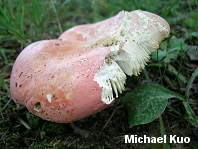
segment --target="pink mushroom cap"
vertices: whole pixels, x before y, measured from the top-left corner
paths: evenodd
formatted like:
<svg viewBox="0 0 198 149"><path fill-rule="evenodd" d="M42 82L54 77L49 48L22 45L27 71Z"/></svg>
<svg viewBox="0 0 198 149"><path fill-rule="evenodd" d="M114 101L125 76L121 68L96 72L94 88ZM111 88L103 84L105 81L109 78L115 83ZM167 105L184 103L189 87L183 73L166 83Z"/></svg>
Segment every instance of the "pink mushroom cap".
<svg viewBox="0 0 198 149"><path fill-rule="evenodd" d="M169 35L170 28L167 22L162 18L154 14L144 11L137 10L132 12L122 11L115 16L106 20L94 24L80 25L72 28L63 33L58 39L50 40L44 40L33 43L28 46L20 53L15 62L12 70L10 82L10 88L11 96L16 103L21 104L27 107L29 111L43 119L63 123L67 123L79 120L96 113L106 108L118 97L118 93L123 93L126 78L126 74L130 76L139 74L144 68L151 52L153 52L159 48L159 44Z"/></svg>

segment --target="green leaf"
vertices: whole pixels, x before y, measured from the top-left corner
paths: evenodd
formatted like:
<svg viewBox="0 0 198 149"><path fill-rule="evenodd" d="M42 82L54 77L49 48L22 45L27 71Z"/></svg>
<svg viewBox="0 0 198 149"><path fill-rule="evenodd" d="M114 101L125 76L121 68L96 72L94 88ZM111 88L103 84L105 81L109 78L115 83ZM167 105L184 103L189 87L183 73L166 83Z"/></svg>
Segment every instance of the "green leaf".
<svg viewBox="0 0 198 149"><path fill-rule="evenodd" d="M165 51L160 50L156 50L158 51L153 52L151 58L152 56L152 60L156 61L161 60L166 56L166 51L164 50Z"/></svg>
<svg viewBox="0 0 198 149"><path fill-rule="evenodd" d="M169 98L177 98L181 100L185 100L184 99L182 96L167 89L158 85L152 84L146 84L148 85L143 85L135 89L131 92L126 94L123 99L123 105L128 111L128 118L129 126L130 128L136 125L149 123L157 118L162 114L166 107Z"/></svg>
<svg viewBox="0 0 198 149"><path fill-rule="evenodd" d="M171 53L167 54L167 55L164 59L164 63L170 64L172 60L176 59L178 56L178 54L176 53Z"/></svg>
<svg viewBox="0 0 198 149"><path fill-rule="evenodd" d="M182 81L184 83L186 83L187 82L185 76L183 76L183 75L178 72L180 71L177 71L170 63L168 66L168 71L177 77L178 77L178 79Z"/></svg>

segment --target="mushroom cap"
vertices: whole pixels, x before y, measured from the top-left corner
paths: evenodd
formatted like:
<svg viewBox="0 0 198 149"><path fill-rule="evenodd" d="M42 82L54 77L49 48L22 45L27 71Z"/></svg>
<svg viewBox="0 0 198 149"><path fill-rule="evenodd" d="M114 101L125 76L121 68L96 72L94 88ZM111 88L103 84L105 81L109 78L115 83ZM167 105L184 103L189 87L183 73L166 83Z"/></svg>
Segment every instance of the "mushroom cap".
<svg viewBox="0 0 198 149"><path fill-rule="evenodd" d="M90 115L90 111L94 113L107 107L108 105L103 103L101 100L95 100L101 98L102 87L101 89L97 82L93 81L95 73L99 70L101 65L103 65L105 56L107 55L109 48L105 48L95 49L91 51L84 51L84 48L76 48L74 43L57 40L46 40L33 43L27 47L21 52L16 61L13 68L11 78L11 94L13 99L18 103L26 106L28 110L44 119L59 122L70 122L86 117L83 115Z"/></svg>
<svg viewBox="0 0 198 149"><path fill-rule="evenodd" d="M98 112L109 106L115 100L114 96L118 97L118 92L123 93L126 77L125 73L130 76L139 74L146 64L149 58L150 53L157 50L161 41L169 35L170 28L167 22L157 15L144 11L137 10L132 12L122 11L117 15L108 19L94 24L80 25L72 28L63 33L58 39L52 40L44 40L33 43L26 47L18 56L14 64L11 75L10 84L11 96L15 102L26 106L30 112L46 120L64 123L76 121Z"/></svg>

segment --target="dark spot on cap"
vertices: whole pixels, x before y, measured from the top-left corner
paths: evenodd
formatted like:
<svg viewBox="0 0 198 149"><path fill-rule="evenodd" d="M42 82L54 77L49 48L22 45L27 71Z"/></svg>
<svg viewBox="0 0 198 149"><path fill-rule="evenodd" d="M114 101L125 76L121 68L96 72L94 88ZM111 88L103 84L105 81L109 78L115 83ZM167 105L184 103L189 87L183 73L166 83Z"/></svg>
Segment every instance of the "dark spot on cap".
<svg viewBox="0 0 198 149"><path fill-rule="evenodd" d="M22 71L19 76L20 78L23 73Z"/></svg>

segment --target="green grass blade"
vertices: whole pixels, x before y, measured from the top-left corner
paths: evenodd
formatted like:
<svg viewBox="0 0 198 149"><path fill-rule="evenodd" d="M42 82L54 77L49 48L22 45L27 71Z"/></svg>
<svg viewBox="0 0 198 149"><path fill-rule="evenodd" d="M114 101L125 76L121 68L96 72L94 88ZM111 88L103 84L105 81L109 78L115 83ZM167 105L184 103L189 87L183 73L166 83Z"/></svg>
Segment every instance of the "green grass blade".
<svg viewBox="0 0 198 149"><path fill-rule="evenodd" d="M194 126L197 127L198 125L198 119L195 114L191 107L190 106L188 102L183 102L183 104L186 110L188 117L189 122Z"/></svg>
<svg viewBox="0 0 198 149"><path fill-rule="evenodd" d="M163 120L161 114L159 117L160 127L161 137L163 138L166 134L164 125ZM168 143L163 143L163 149L170 149L170 147ZM166 141L167 141L167 140L166 139Z"/></svg>
<svg viewBox="0 0 198 149"><path fill-rule="evenodd" d="M194 80L198 75L198 67L192 74L190 80L189 79L188 83L186 87L185 96L189 98L189 91Z"/></svg>

